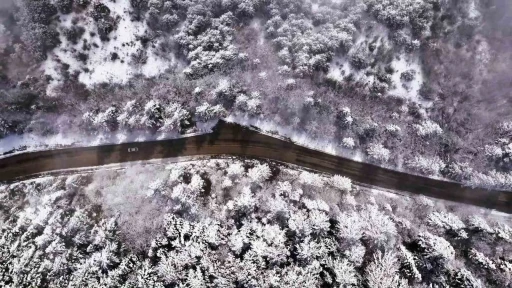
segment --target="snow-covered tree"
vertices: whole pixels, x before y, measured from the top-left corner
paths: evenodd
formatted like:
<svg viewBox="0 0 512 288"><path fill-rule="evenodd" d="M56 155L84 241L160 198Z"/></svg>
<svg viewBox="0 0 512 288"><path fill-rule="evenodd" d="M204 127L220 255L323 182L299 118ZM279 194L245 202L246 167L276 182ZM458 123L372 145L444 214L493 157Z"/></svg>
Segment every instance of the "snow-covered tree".
<svg viewBox="0 0 512 288"><path fill-rule="evenodd" d="M418 236L418 242L419 246L423 249L423 255L428 258L434 258L439 259L443 262L447 262L453 260L455 256L455 251L451 244L443 238L431 234L431 233L424 231L426 232L421 232Z"/></svg>
<svg viewBox="0 0 512 288"><path fill-rule="evenodd" d="M366 254L366 249L359 241L355 244L350 246L350 248L344 251L344 254L347 258L354 266L359 267L363 263L365 252Z"/></svg>
<svg viewBox="0 0 512 288"><path fill-rule="evenodd" d="M271 171L269 165L265 163L266 164L259 164L249 170L247 174L252 180L253 182L257 183L261 183L266 180L271 176Z"/></svg>
<svg viewBox="0 0 512 288"><path fill-rule="evenodd" d="M365 275L366 281L369 287L380 287L384 288L399 287L408 287L407 282L399 276L398 271L398 260L396 254L393 252L387 252L383 253L379 251L374 255L372 262L368 266L365 271Z"/></svg>
<svg viewBox="0 0 512 288"><path fill-rule="evenodd" d="M421 282L422 279L421 274L418 270L416 266L416 262L413 254L407 250L404 246L400 245L399 248L399 257L398 257L400 261L400 270L406 277L407 278L417 283L417 282Z"/></svg>
<svg viewBox="0 0 512 288"><path fill-rule="evenodd" d="M288 220L288 225L289 229L301 235L307 236L311 234L312 230L311 224L309 220L309 216L307 212L303 210L299 210L294 213L291 214L289 219Z"/></svg>
<svg viewBox="0 0 512 288"><path fill-rule="evenodd" d="M183 108L180 104L172 103L165 107L164 112L164 119L162 125L159 129L159 131L168 132L175 131L180 132L183 127L190 125L190 115L188 111Z"/></svg>
<svg viewBox="0 0 512 288"><path fill-rule="evenodd" d="M462 221L455 215L451 213L443 212L433 212L428 216L427 221L428 224L434 227L436 227L446 232L450 232L455 233L461 238L467 238L467 234L464 230L466 227Z"/></svg>
<svg viewBox="0 0 512 288"><path fill-rule="evenodd" d="M484 287L483 283L472 275L471 272L464 268L461 269L457 271L452 271L449 275L448 284L449 282L450 287L462 287L479 288Z"/></svg>
<svg viewBox="0 0 512 288"><path fill-rule="evenodd" d="M241 211L246 211L244 212L250 211L254 208L256 204L256 200L250 188L251 187L244 187L241 192L239 196L235 199L234 204L235 209Z"/></svg>
<svg viewBox="0 0 512 288"><path fill-rule="evenodd" d="M354 268L350 262L344 259L343 260L335 259L331 259L328 265L333 271L335 276L335 280L339 287L348 287L357 285L359 281L358 276Z"/></svg>
<svg viewBox="0 0 512 288"><path fill-rule="evenodd" d="M381 244L392 239L396 237L397 230L395 225L391 218L378 209L377 205L366 205L359 215L363 224L362 228L363 236L377 244Z"/></svg>
<svg viewBox="0 0 512 288"><path fill-rule="evenodd" d="M363 234L362 230L364 225L362 222L362 220L356 212L342 212L337 218L337 224L338 236L342 239L346 239L350 241L353 241L361 239Z"/></svg>
<svg viewBox="0 0 512 288"><path fill-rule="evenodd" d="M144 108L143 116L141 120L142 125L148 128L156 130L163 126L164 116L164 112L165 108L158 101L154 100L149 100L146 104Z"/></svg>
<svg viewBox="0 0 512 288"><path fill-rule="evenodd" d="M488 258L482 253L481 253L474 249L470 249L469 253L468 254L470 260L478 266L485 270L492 271L496 270L496 266L493 261Z"/></svg>
<svg viewBox="0 0 512 288"><path fill-rule="evenodd" d="M113 131L117 130L119 124L118 121L119 111L117 107L110 107L105 111L103 112L98 114L94 120L94 125L98 127L102 130L109 131Z"/></svg>

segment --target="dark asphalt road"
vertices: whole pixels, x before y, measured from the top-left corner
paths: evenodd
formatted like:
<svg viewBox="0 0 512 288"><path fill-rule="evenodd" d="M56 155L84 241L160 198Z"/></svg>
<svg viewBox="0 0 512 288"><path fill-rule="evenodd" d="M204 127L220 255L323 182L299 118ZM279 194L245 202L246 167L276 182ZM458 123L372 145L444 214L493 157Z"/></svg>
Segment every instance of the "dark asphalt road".
<svg viewBox="0 0 512 288"><path fill-rule="evenodd" d="M20 178L39 173L63 169L97 166L116 163L185 156L206 155L228 155L270 159L297 165L323 172L347 176L354 181L393 190L397 190L457 202L494 209L508 213L512 213L512 192L469 188L454 182L433 179L404 173L327 154L259 133L244 127L220 121L212 133L179 139L79 148L62 149L20 154L5 158L0 160L0 181L10 182ZM138 147L138 152L128 152L128 148Z"/></svg>

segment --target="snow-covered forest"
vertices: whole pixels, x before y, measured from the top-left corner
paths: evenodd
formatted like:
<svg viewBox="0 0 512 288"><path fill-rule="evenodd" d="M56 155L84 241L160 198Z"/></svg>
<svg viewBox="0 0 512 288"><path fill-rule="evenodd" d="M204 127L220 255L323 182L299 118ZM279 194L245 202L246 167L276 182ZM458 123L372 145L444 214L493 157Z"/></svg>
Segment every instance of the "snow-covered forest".
<svg viewBox="0 0 512 288"><path fill-rule="evenodd" d="M465 182L471 185L508 189L512 189L512 114L510 102L511 68L512 4L504 0L228 0L5 0L0 2L0 131L2 152L40 144L51 145L81 143L98 143L178 137L183 133L202 131L203 123L220 118L256 125L326 151L414 173Z"/></svg>
<svg viewBox="0 0 512 288"><path fill-rule="evenodd" d="M92 172L34 179L0 187L0 286L9 287L390 287L512 287L512 230L509 216L495 215L485 210L420 197L416 198L403 197L357 186L350 179L336 175L325 175L269 162L226 158L173 163L135 164L127 169L102 169Z"/></svg>

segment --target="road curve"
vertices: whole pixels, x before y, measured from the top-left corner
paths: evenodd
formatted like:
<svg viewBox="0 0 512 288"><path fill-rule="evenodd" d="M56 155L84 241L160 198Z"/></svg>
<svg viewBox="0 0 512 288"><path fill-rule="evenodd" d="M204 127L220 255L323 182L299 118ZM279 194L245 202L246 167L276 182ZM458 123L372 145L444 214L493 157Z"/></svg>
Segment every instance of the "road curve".
<svg viewBox="0 0 512 288"><path fill-rule="evenodd" d="M269 159L297 165L327 173L344 175L357 182L389 189L401 191L493 209L512 214L512 192L478 189L463 186L459 183L413 175L388 169L335 156L297 145L287 141L265 135L239 125L219 121L212 133L178 139L78 148L61 149L20 154L0 159L0 181L7 182L15 181L20 178L44 172L66 169L87 167L134 161L198 155L226 155ZM128 152L128 148L138 148L138 152Z"/></svg>

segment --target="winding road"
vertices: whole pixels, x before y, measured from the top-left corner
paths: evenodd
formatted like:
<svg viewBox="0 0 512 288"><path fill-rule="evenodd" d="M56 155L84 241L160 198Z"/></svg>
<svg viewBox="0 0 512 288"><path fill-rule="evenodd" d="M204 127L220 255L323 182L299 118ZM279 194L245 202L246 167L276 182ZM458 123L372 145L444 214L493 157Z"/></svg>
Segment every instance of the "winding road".
<svg viewBox="0 0 512 288"><path fill-rule="evenodd" d="M512 192L480 189L467 187L455 182L433 179L392 170L367 163L363 163L314 150L263 134L239 125L219 121L212 133L177 139L79 148L59 149L46 151L23 153L0 159L0 181L7 182L12 182L31 175L58 170L106 165L125 162L197 155L212 156L228 155L255 158L263 158L293 164L318 171L346 176L359 183L441 199L493 209L507 213L512 213Z"/></svg>

